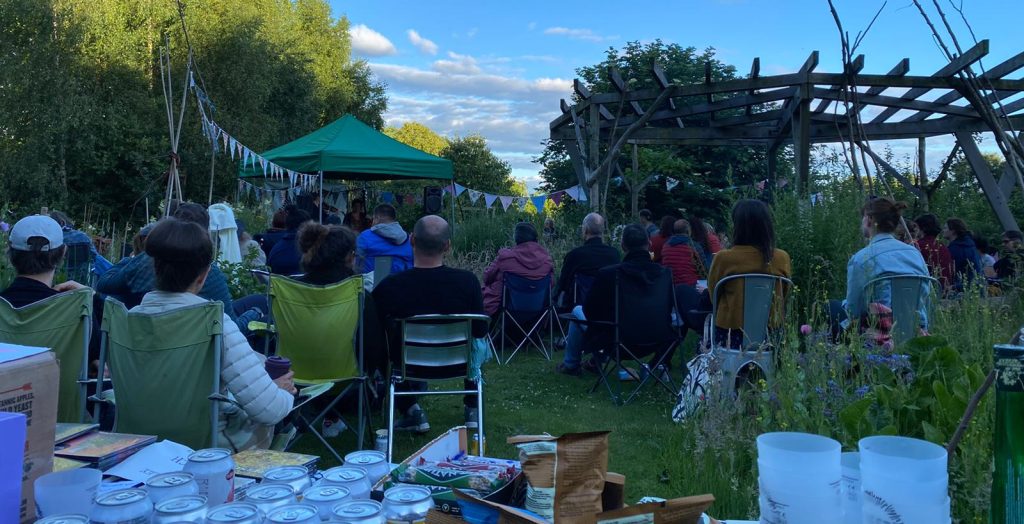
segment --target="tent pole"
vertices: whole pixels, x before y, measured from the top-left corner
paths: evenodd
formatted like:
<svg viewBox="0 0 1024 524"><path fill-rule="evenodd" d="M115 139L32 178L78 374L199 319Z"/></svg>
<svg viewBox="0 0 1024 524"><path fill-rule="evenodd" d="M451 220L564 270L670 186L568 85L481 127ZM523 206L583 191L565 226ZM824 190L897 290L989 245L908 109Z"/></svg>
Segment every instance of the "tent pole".
<svg viewBox="0 0 1024 524"><path fill-rule="evenodd" d="M318 207L319 211L319 221L322 225L323 221L323 208L324 204L323 199L323 175L322 171L319 171L319 203Z"/></svg>
<svg viewBox="0 0 1024 524"><path fill-rule="evenodd" d="M457 191L455 185L455 179L453 174L451 186L452 190L451 193L451 226L452 236L454 236L455 224L456 211L456 207L455 203L457 196Z"/></svg>

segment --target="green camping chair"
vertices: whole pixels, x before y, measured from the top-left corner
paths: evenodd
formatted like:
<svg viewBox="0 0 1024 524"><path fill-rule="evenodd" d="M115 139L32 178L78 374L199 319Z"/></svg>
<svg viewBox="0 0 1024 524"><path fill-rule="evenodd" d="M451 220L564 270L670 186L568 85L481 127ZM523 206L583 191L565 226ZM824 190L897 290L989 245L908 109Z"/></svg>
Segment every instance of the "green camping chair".
<svg viewBox="0 0 1024 524"><path fill-rule="evenodd" d="M75 423L84 421L86 414L86 393L88 365L88 348L92 325L93 290L87 288L59 294L20 308L14 308L7 300L0 299L0 341L20 345L52 348L59 362L60 376L57 421Z"/></svg>
<svg viewBox="0 0 1024 524"><path fill-rule="evenodd" d="M325 286L306 284L281 275L269 275L269 302L273 319L269 329L276 337L277 355L290 359L295 383L300 388L328 383L344 386L326 408L309 420L299 409L298 415L303 424L302 430L309 431L342 463L342 458L315 427L352 388L356 388L358 400L356 431L359 449L363 448L366 424L369 413L365 388L367 379L363 369L363 337L362 314L364 303L363 275L355 275L341 282Z"/></svg>
<svg viewBox="0 0 1024 524"><path fill-rule="evenodd" d="M101 330L102 338L100 366L108 362L117 402L114 430L118 432L154 435L198 449L215 446L218 429L223 318L223 304L217 300L156 314L129 312L122 303L108 297L105 303ZM101 391L96 398L104 398Z"/></svg>

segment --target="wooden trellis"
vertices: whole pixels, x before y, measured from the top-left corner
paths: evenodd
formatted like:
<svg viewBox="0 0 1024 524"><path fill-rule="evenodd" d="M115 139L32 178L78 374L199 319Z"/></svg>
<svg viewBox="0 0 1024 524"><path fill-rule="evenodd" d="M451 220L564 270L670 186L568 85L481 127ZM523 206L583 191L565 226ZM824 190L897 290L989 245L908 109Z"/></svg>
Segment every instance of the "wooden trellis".
<svg viewBox="0 0 1024 524"><path fill-rule="evenodd" d="M1024 79L1005 78L1024 68L1024 51L979 75L984 81L981 99L1009 125L1009 129L992 130L973 103L978 97L964 96L973 89L958 75L988 54L989 42L984 39L929 76L910 76L910 59L903 59L886 74L863 74L863 54L850 61L844 73L817 73L818 51L813 52L797 73L761 77L758 58L754 60L749 78L713 81L708 66L703 84L673 85L656 63L650 71L658 88L633 91L614 68L607 73L614 92L591 94L579 80L575 81L576 103L561 102L562 114L550 123L550 138L565 141L579 180L596 197L596 186L612 172L624 144L653 144L760 147L767 151L769 187L774 187L778 148L788 144L794 145L798 190L807 190L812 144L922 138L953 134L1004 229L1019 229L1007 202L1018 181L1008 159L1006 172L997 181L971 136L977 132L1010 132L1024 128ZM853 126L844 108L852 93L856 101L848 107L859 115L859 125ZM874 154L887 174L901 176Z"/></svg>

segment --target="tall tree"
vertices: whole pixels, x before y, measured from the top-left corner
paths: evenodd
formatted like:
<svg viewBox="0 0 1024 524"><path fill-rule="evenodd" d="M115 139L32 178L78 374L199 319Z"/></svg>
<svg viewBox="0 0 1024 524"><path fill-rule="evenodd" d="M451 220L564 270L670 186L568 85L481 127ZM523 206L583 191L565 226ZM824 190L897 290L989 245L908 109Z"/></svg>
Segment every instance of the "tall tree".
<svg viewBox="0 0 1024 524"><path fill-rule="evenodd" d="M450 138L448 146L442 151L441 156L452 161L455 179L457 183L473 189L490 193L506 195L513 194L516 181L512 178L510 165L496 156L489 148L485 139L479 135L470 135L463 137Z"/></svg>
<svg viewBox="0 0 1024 524"><path fill-rule="evenodd" d="M417 122L410 121L402 124L401 128L389 126L384 128L383 132L387 135L403 143L435 156L440 156L442 152L449 144L448 140L435 132L425 125Z"/></svg>

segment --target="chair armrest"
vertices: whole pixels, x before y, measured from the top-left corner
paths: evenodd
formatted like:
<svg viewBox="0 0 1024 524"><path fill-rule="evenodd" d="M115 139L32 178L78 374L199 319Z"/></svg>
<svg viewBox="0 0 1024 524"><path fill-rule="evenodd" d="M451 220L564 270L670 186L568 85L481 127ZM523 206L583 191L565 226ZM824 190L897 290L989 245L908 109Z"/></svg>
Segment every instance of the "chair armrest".
<svg viewBox="0 0 1024 524"><path fill-rule="evenodd" d="M272 334L276 332L275 326L266 322L262 321L257 321L253 320L255 321L250 321L247 326L251 333Z"/></svg>

